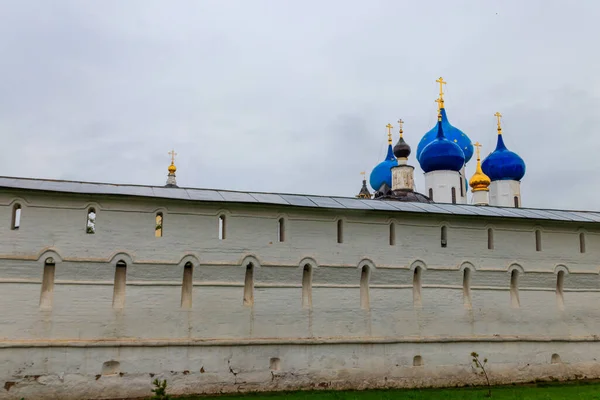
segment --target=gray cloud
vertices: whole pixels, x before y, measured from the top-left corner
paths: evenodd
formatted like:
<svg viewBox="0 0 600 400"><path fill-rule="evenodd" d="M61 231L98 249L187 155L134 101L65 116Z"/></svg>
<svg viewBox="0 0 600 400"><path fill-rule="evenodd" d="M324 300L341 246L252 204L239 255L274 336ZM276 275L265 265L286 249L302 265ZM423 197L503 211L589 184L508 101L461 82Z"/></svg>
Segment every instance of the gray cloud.
<svg viewBox="0 0 600 400"><path fill-rule="evenodd" d="M435 124L436 77L447 79L446 104L451 122L484 145L485 155L495 147L495 111L503 112L507 147L523 156L529 168L522 184L524 206L599 209L596 199L600 182L597 152L600 140L596 133L599 80L595 38L599 35L596 19L600 6L593 2L531 1L484 2L473 0L408 2L404 1L306 1L302 2L258 1L117 1L89 2L58 0L52 2L4 1L0 29L0 129L4 138L4 155L0 160L2 175L164 185L169 150L174 147L178 153L178 182L184 186L353 196L360 188L360 170L369 170L383 158L387 142L385 124L404 118L406 138L415 150L420 137ZM419 187L424 187L421 172L413 158ZM471 162L467 173L472 174L475 162Z"/></svg>

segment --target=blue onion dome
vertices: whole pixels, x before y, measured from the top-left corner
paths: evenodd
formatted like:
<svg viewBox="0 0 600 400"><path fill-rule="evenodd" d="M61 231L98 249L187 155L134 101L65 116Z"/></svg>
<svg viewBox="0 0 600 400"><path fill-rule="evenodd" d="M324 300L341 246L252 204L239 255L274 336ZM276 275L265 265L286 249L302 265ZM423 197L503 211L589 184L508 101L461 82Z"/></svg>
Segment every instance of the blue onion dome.
<svg viewBox="0 0 600 400"><path fill-rule="evenodd" d="M445 137L445 133L443 129L443 118L441 114L438 118L437 133L436 137L422 150L419 160L421 167L425 173L433 171L447 170L456 171L460 171L465 163L465 156L463 151L459 145L453 141L449 140Z"/></svg>
<svg viewBox="0 0 600 400"><path fill-rule="evenodd" d="M445 108L443 106L440 110L442 117L442 126L444 134L447 139L456 143L460 147L464 154L466 164L472 158L474 150L473 146L469 137L459 129L451 125L448 120ZM432 142L437 137L437 125L424 135L418 145L417 149L416 158L420 162L421 155L426 146Z"/></svg>
<svg viewBox="0 0 600 400"><path fill-rule="evenodd" d="M507 180L511 180L520 181L526 173L526 167L525 163L521 157L515 153L507 149L504 143L500 121L498 121L498 136L496 150L486 157L481 166L483 171L492 181Z"/></svg>
<svg viewBox="0 0 600 400"><path fill-rule="evenodd" d="M378 164L371 172L369 181L372 188L377 191L384 183L391 187L392 187L392 175L391 168L398 165L396 158L394 156L391 143L391 139L388 144L387 154L385 160Z"/></svg>

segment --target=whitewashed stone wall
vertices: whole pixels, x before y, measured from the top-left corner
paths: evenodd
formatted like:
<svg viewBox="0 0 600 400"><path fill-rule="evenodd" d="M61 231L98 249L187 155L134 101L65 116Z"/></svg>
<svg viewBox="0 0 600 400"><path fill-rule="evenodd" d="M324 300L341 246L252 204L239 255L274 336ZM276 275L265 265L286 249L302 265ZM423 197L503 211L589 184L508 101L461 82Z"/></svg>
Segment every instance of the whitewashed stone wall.
<svg viewBox="0 0 600 400"><path fill-rule="evenodd" d="M167 378L174 394L247 390L274 390L317 387L354 388L393 386L405 387L480 383L471 369L469 353L476 351L489 359L493 380L503 382L600 376L598 332L600 328L599 225L460 217L447 215L366 212L190 202L154 199L52 194L30 191L0 192L0 399L99 398L149 395L153 377ZM44 263L50 256L56 262L51 306L39 307ZM113 309L115 266L120 259L127 264L124 308ZM193 263L192 307L181 307L183 272L186 262ZM243 305L246 265L253 264L253 305ZM303 273L308 263L311 277L312 306L303 305ZM19 230L9 229L13 204L19 203L23 211ZM85 234L88 207L96 209L96 234ZM164 213L163 237L154 237L156 211ZM218 240L218 215L226 215L226 239ZM511 299L511 270L520 272L512 294L518 293L518 303ZM285 242L278 242L278 219L285 218ZM343 221L343 243L337 243L338 218ZM447 228L447 248L440 247L442 225ZM541 230L542 251L536 251L535 230ZM557 290L558 272L564 272L564 290ZM488 249L488 231L493 228L493 250ZM580 233L585 233L585 253L580 253ZM464 284L465 269L471 270L468 285ZM390 245L390 223L395 234Z"/></svg>

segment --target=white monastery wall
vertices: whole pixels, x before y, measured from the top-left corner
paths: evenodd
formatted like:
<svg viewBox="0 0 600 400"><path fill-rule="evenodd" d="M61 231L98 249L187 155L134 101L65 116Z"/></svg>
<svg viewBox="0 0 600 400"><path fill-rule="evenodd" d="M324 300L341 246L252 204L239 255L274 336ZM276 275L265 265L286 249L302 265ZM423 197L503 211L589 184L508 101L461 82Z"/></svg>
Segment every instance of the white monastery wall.
<svg viewBox="0 0 600 400"><path fill-rule="evenodd" d="M600 328L600 282L599 278L600 230L598 225L444 215L323 210L286 207L182 202L163 200L3 191L0 200L0 399L95 398L149 396L152 376L167 378L174 393L187 393L320 387L349 388L470 384L481 382L469 367L472 350L489 359L493 380L503 382L600 376L598 332ZM52 257L56 263L51 307L39 307L45 258ZM127 262L124 308L113 308L116 264L120 260ZM186 262L193 263L192 307L182 307L182 284ZM244 305L246 265L253 264L253 303ZM85 234L88 207L96 209L96 234ZM23 207L19 230L9 229L15 201ZM160 211L164 214L163 237L154 237L155 215ZM226 238L218 239L218 215L226 215ZM278 218L285 219L285 242L278 242ZM337 219L343 220L343 243L337 243ZM309 264L312 283L303 285L304 265ZM441 247L441 226L447 228L447 247ZM564 271L564 288L557 290L558 272ZM493 229L493 249L488 249L488 229ZM580 233L585 233L585 253L580 253ZM518 270L517 282L511 289L511 270ZM541 251L536 251L536 230L540 231ZM312 303L303 305L303 294L310 292ZM394 224L394 243L390 245L390 223ZM364 265L368 266L368 279L360 279ZM423 365L412 366L419 355ZM465 286L465 269L471 273Z"/></svg>

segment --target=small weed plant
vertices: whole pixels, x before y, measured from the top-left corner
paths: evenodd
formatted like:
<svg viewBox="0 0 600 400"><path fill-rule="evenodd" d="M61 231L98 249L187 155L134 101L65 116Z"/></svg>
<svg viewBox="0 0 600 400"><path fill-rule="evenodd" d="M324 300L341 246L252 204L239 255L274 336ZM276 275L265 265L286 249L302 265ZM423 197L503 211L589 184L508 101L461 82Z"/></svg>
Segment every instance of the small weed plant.
<svg viewBox="0 0 600 400"><path fill-rule="evenodd" d="M471 355L473 364L477 374L484 376L485 378L488 389L488 393L486 395L488 398L492 396L491 390L491 386L488 374L486 368L487 362L488 362L487 358L484 358L483 363L480 359L478 353L472 351Z"/></svg>
<svg viewBox="0 0 600 400"><path fill-rule="evenodd" d="M154 387L156 387L151 391L155 394L151 397L151 400L171 400L171 398L166 392L167 385L167 381L163 380L162 382L157 379L156 378L153 382Z"/></svg>

